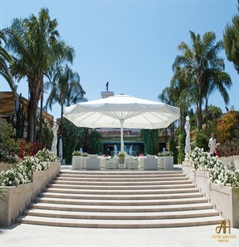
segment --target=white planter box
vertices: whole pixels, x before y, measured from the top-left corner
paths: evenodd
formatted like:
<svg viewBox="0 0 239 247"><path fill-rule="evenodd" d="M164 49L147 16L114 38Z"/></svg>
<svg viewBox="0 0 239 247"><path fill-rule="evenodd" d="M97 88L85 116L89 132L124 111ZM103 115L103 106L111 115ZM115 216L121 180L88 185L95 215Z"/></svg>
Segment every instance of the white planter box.
<svg viewBox="0 0 239 247"><path fill-rule="evenodd" d="M162 157L158 157L158 163L159 163L158 165L159 169L172 170L173 170L173 156L160 156Z"/></svg>
<svg viewBox="0 0 239 247"><path fill-rule="evenodd" d="M128 158L127 156L126 163L126 168L131 169L138 169L138 164L139 162L137 157L135 157L129 156Z"/></svg>
<svg viewBox="0 0 239 247"><path fill-rule="evenodd" d="M98 159L98 155L96 154L89 154L89 156L87 157L82 157L83 162L85 159L86 165L86 170L100 170L100 160Z"/></svg>
<svg viewBox="0 0 239 247"><path fill-rule="evenodd" d="M213 183L209 183L209 171L193 171L193 163L189 162L182 162L182 171L186 174L188 178L190 178L195 185L200 191L208 200L224 219L231 222L231 226L235 228L239 228L239 212L238 208L239 202L239 187L229 187Z"/></svg>
<svg viewBox="0 0 239 247"><path fill-rule="evenodd" d="M105 162L105 168L108 169L115 169L115 164L113 159L111 157L110 159L106 159Z"/></svg>
<svg viewBox="0 0 239 247"><path fill-rule="evenodd" d="M32 183L22 184L18 186L8 186L4 187L6 192L6 196L4 200L0 200L0 226L7 227L15 223L16 218L20 216L24 210L28 208L29 204L33 201L38 194L43 191L44 188L59 174L60 170L60 162L50 162L49 170L33 172L32 179Z"/></svg>
<svg viewBox="0 0 239 247"><path fill-rule="evenodd" d="M82 157L80 156L73 156L72 159L72 170L82 169Z"/></svg>
<svg viewBox="0 0 239 247"><path fill-rule="evenodd" d="M156 156L154 155L147 155L145 160L144 163L144 170L158 170L158 160Z"/></svg>

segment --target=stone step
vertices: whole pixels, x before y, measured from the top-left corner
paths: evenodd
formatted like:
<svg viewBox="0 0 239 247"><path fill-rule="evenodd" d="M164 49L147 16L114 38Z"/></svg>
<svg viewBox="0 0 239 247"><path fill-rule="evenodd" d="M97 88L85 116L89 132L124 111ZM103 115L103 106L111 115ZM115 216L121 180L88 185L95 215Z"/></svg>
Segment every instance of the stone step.
<svg viewBox="0 0 239 247"><path fill-rule="evenodd" d="M68 189L64 187L65 188L45 188L44 190L45 192L58 193L76 194L101 195L145 195L152 194L150 195L159 194L167 194L186 193L192 193L199 192L199 191L196 187L190 188L182 188L176 189L178 188L170 189L158 189L153 190L149 189L139 190L109 190L111 189L105 190L99 190L101 189L96 190L80 189Z"/></svg>
<svg viewBox="0 0 239 247"><path fill-rule="evenodd" d="M178 181L180 180L187 181L187 178L184 176L177 177L173 177L169 176L171 177L162 177L144 178L127 178L123 177L119 178L107 178L107 181L110 182L136 182L161 181L169 181L167 180L173 181L177 180ZM88 178L83 177L83 178L79 176L80 177L72 177L74 176L69 177L61 176L54 180L57 181L74 181L83 182L87 181L87 182L91 181L96 182L100 182L105 181L106 178L102 178L102 177L97 178L87 177Z"/></svg>
<svg viewBox="0 0 239 247"><path fill-rule="evenodd" d="M101 220L93 219L95 220L87 219L77 219L59 218L41 217L37 217L33 216L23 215L18 218L17 221L19 223L33 224L40 225L56 226L73 227L97 228L147 228L178 227L195 226L215 224L220 224L223 219L219 216L204 217L177 219L171 219L137 220Z"/></svg>
<svg viewBox="0 0 239 247"><path fill-rule="evenodd" d="M96 171L90 171L82 170L78 171L68 170L62 170L60 174L35 200L17 221L19 223L36 224L40 225L72 227L123 228L148 228L197 226L199 225L220 224L222 220L219 214L199 191L191 181L187 179L181 171L145 171L141 170L133 171L128 170Z"/></svg>
<svg viewBox="0 0 239 247"><path fill-rule="evenodd" d="M55 180L51 183L54 184L58 184L77 185L90 185L109 186L135 186L154 185L170 185L177 184L175 185L184 184L191 184L191 182L190 180L186 180L180 181L182 180L176 180L156 181L143 181L131 182L133 181L125 182L119 182L105 181L99 182L91 181L93 182L85 181L69 181Z"/></svg>
<svg viewBox="0 0 239 247"><path fill-rule="evenodd" d="M159 205L163 205L182 204L199 203L203 203L207 202L207 199L203 197L195 198L164 199L160 200L161 199L155 200L104 200L94 200L74 199L70 199L52 198L38 197L34 200L37 202L61 204L82 205L99 205L104 206L102 205L111 206L113 205L118 206L138 206Z"/></svg>
<svg viewBox="0 0 239 247"><path fill-rule="evenodd" d="M61 193L44 192L39 195L43 198L47 198L76 199L99 200L154 200L167 199L188 198L195 198L200 197L200 199L203 195L202 194L197 192L195 193L189 193L165 194L157 195L153 194L141 195L91 195L85 195Z"/></svg>
<svg viewBox="0 0 239 247"><path fill-rule="evenodd" d="M211 204L207 203L201 203L179 204L173 204L165 206L166 205L152 205L138 206L140 205L132 206L124 206L124 207L117 205L109 205L111 206L103 205L83 205L65 204L57 203L59 204L51 203L44 203L42 202L40 203L35 202L30 204L29 208L38 209L67 211L88 212L115 212L119 213L134 212L156 212L179 211L200 210L211 209L213 208Z"/></svg>
<svg viewBox="0 0 239 247"><path fill-rule="evenodd" d="M173 211L159 212L133 212L129 213L121 212L120 214L115 212L87 212L65 211L59 211L39 209L28 209L23 212L24 215L43 217L59 218L88 219L93 219L116 220L139 220L162 219L169 219L190 218L203 217L218 216L218 212L214 209L210 209L189 211L177 211L171 212Z"/></svg>
<svg viewBox="0 0 239 247"><path fill-rule="evenodd" d="M142 171L133 170L135 171L123 170L117 170L105 171L99 170L101 171L87 170L89 171L83 170L61 170L60 175L61 176L72 176L91 177L97 177L95 178L102 177L109 178L109 176L112 177L121 177L123 176L128 178L133 177L142 177L140 178L147 177L151 177L166 176L170 175L175 176L180 176L185 175L181 172L183 171L156 171L158 170L152 171L146 171L140 170Z"/></svg>
<svg viewBox="0 0 239 247"><path fill-rule="evenodd" d="M126 185L116 186L110 185L112 186L104 185L80 185L70 184L72 185L66 184L53 183L48 186L50 188L59 188L74 189L78 189L97 190L142 190L151 190L166 189L164 190L171 189L177 189L184 188L182 189L189 188L195 188L195 187L192 183L184 184L169 184L151 185L140 185L130 186L130 187Z"/></svg>

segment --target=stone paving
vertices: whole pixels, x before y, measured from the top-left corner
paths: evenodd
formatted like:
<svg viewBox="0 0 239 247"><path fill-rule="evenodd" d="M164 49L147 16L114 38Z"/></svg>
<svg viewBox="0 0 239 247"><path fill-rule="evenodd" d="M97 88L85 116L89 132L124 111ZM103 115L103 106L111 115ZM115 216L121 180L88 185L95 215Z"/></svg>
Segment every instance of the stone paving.
<svg viewBox="0 0 239 247"><path fill-rule="evenodd" d="M239 247L239 229L231 229L230 234L226 233L227 234L216 234L215 230L216 226L212 225L208 226L172 228L150 229L103 229L71 228L42 226L22 224L14 224L13 226L6 228L0 230L0 247L71 247L121 247L125 246L132 247L157 247L161 246L166 247L178 246L189 247L219 247L217 246L235 247Z"/></svg>

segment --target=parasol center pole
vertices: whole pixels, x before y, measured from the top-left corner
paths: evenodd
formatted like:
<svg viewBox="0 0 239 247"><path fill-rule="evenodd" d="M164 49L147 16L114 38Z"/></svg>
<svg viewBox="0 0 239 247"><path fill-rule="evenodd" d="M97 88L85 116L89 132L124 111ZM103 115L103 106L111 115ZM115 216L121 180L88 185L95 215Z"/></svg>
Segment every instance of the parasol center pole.
<svg viewBox="0 0 239 247"><path fill-rule="evenodd" d="M122 119L120 120L121 128L121 152L124 152L124 148L123 135L123 126L124 120Z"/></svg>

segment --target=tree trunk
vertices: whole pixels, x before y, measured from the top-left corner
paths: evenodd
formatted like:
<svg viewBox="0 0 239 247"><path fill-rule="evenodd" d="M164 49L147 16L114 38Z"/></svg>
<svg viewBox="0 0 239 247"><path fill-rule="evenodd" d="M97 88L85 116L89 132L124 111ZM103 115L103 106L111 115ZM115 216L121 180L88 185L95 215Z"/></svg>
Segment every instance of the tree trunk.
<svg viewBox="0 0 239 247"><path fill-rule="evenodd" d="M38 80L37 78L33 78L29 77L28 80L30 93L30 97L28 107L28 141L35 142L36 142L36 120L38 104L42 94L43 88L43 80Z"/></svg>
<svg viewBox="0 0 239 247"><path fill-rule="evenodd" d="M199 86L199 99L197 113L198 125L198 129L201 130L202 128L202 90Z"/></svg>
<svg viewBox="0 0 239 247"><path fill-rule="evenodd" d="M28 109L28 141L32 142L36 142L36 113L38 104L38 100L36 98L31 95L29 102Z"/></svg>

